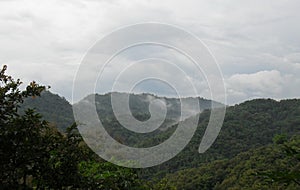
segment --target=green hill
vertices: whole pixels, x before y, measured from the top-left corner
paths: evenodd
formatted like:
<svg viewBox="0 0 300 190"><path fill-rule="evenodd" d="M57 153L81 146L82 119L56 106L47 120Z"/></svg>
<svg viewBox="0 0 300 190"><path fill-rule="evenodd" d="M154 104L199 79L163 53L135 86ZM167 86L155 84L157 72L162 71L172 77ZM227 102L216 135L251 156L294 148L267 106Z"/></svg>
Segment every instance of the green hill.
<svg viewBox="0 0 300 190"><path fill-rule="evenodd" d="M186 180L191 181L191 189L198 186L200 182L208 185L207 189L227 187L226 184L234 189L240 189L241 185L247 185L243 181L239 186L233 183L233 179L240 180L239 176L234 176L230 179L224 178L211 181L211 177L209 172L216 171L222 175L231 175L230 172L236 170L235 166L239 165L242 169L246 167L244 161L248 159L252 160L259 159L258 155L265 156L264 151L267 155L274 156L268 147L272 144L273 137L277 134L285 134L289 138L300 133L300 99L294 99L277 101L270 99L260 99L252 100L233 106L227 107L224 123L220 133L218 137L210 149L202 154L198 154L198 148L209 120L210 112L209 108L211 101L198 98L202 105L202 112L193 117L199 117L198 127L190 142L184 150L172 159L158 166L146 169L138 170L140 177L147 179L162 178L168 175L168 179L181 188L180 184L175 183L174 179L179 176L189 172ZM150 100L156 98L160 98L164 100L168 106L168 112L167 117L160 130L156 130L148 134L138 134L130 131L121 126L115 117L112 111L109 94L95 96L96 106L99 116L109 134L122 143L135 147L147 147L159 144L171 136L179 122L185 122L180 120L178 107L180 104L179 99L158 97L153 95L148 94L130 95L130 106L133 116L140 120L147 120L150 116L148 108ZM73 121L72 107L66 100L56 95L46 92L39 98L25 100L24 107L34 107L49 121L56 124L61 130L70 125ZM84 101L91 102L92 96L87 96ZM269 164L268 159L260 161L265 164ZM198 183L194 182L194 178L198 180ZM241 175L248 176L247 172Z"/></svg>
<svg viewBox="0 0 300 190"><path fill-rule="evenodd" d="M200 165L201 166L195 168L182 170L175 173L167 175L165 179L166 181L179 189L191 190L196 189L201 189L205 190L212 189L220 190L233 189L263 189L267 190L272 189L289 189L294 190L299 189L300 181L300 135L294 137L290 140L281 144L273 144L264 146L241 153L230 159L219 160Z"/></svg>
<svg viewBox="0 0 300 190"><path fill-rule="evenodd" d="M172 159L158 166L141 171L141 175L147 178L152 178L153 176L160 177L165 175L168 173L172 173L182 169L199 167L201 164L210 162L215 160L230 159L240 153L254 148L258 148L272 143L273 137L277 134L285 134L289 137L300 133L300 100L296 99L277 101L269 99L258 99L245 102L241 104L229 107L227 110L223 126L219 135L213 145L205 153L201 154L198 153L198 149L209 119L210 112L207 110L200 114L199 124L198 128L189 144L185 148L185 149Z"/></svg>
<svg viewBox="0 0 300 190"><path fill-rule="evenodd" d="M207 109L215 108L223 106L223 104L213 101L198 97L199 98L193 97L188 97L180 99L176 98L164 97L157 96L152 94L145 93L141 94L132 94L113 92L114 93L109 93L102 95L98 94L92 95L86 97L80 101L93 102L93 97L95 100L97 111L101 117L105 118L106 117L112 117L114 114L112 109L111 100L111 96L112 94L121 98L129 95L129 103L130 111L132 112L133 116L138 117L142 115L146 115L146 119L145 117L144 120L148 119L150 116L149 109L149 105L152 100L160 100L166 104L167 110L167 119L169 119L177 121L186 119L189 115L195 115L199 113L194 104L198 100L200 108L200 112L201 112ZM181 110L181 101L185 101L183 102L187 105L185 110ZM181 117L181 111L186 114Z"/></svg>
<svg viewBox="0 0 300 190"><path fill-rule="evenodd" d="M48 121L52 125L56 126L61 132L65 131L67 127L68 127L74 123L74 120L72 108L71 104L64 98L59 96L59 95L51 93L50 91L44 91L41 95L40 97L30 98L25 99L24 103L21 106L21 112L29 108L34 109L43 116L44 119Z"/></svg>
<svg viewBox="0 0 300 190"><path fill-rule="evenodd" d="M33 108L44 117L44 119L48 121L52 124L58 127L59 131L65 131L66 128L71 125L74 121L72 106L66 99L56 94L54 94L49 91L44 91L40 97L31 98L27 98L21 106L21 112L24 112L24 110L29 108ZM177 123L180 119L180 103L179 99L173 98L160 97L150 94L130 94L130 107L132 114L140 120L145 120L150 117L149 108L150 101L157 98L165 101L168 108L167 120L166 123L171 124ZM111 93L102 95L96 94L95 99L97 110L100 118L104 120L111 120L115 118L112 110L111 101ZM201 107L201 111L206 109L210 109L212 104L215 108L223 105L219 103L201 98L185 98L188 103L198 99ZM89 95L80 101L91 101L91 98L95 97L93 95ZM194 115L198 113L197 111L192 109L193 105L190 105L189 113ZM122 96L127 95L124 93L117 93Z"/></svg>

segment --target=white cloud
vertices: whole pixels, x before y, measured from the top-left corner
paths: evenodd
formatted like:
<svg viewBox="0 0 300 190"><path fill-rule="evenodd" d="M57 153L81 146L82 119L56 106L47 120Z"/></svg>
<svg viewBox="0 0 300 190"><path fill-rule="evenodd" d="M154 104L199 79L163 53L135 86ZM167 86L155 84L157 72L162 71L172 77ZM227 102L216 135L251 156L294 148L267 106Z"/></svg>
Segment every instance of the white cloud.
<svg viewBox="0 0 300 190"><path fill-rule="evenodd" d="M85 0L56 0L44 2L33 0L22 0L18 1L0 1L0 63L9 65L9 72L17 77L28 81L33 79L52 86L53 90L70 99L72 87L72 82L81 59L90 46L106 34L119 27L140 22L153 21L175 24L192 32L205 42L217 58L229 86L230 104L256 96L286 98L299 97L299 80L300 68L299 64L300 40L299 36L300 30L300 4L298 0L275 1L271 0L263 1L259 0L247 1L230 0L226 1L216 0L207 1L189 0L182 2L170 0L161 1L155 0L103 0L99 1ZM199 88L205 87L202 80L191 74L191 79L199 84Z"/></svg>
<svg viewBox="0 0 300 190"><path fill-rule="evenodd" d="M280 72L276 70L272 70L270 71L260 71L255 73L247 74L235 74L228 78L226 81L228 89L228 96L231 103L237 100L242 101L251 98L262 98L266 97L277 98L283 98L284 92L284 85L285 85L292 81L292 77L287 75L283 77Z"/></svg>
<svg viewBox="0 0 300 190"><path fill-rule="evenodd" d="M296 63L300 63L300 52L296 52L298 53L292 53L285 56L285 58L289 61Z"/></svg>
<svg viewBox="0 0 300 190"><path fill-rule="evenodd" d="M279 93L281 90L281 84L283 83L283 79L279 71L273 70L271 71L261 71L256 73L250 74L237 74L233 75L228 79L229 83L238 88L239 89L243 88L248 89L252 91L259 91L259 93L264 92L275 93Z"/></svg>

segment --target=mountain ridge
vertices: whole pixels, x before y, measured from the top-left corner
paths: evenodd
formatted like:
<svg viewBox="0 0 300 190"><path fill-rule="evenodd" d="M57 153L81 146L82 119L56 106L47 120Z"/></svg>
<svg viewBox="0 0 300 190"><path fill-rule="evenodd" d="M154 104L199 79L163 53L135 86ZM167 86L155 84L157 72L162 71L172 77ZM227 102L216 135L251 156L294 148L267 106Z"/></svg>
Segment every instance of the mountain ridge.
<svg viewBox="0 0 300 190"><path fill-rule="evenodd" d="M146 120L150 118L149 108L149 104L151 100L156 99L165 100L169 104L173 104L167 119L173 120L177 122L187 118L183 115L183 119L180 119L180 105L179 99L160 96L148 93L134 94L119 92L110 92L112 93L100 94L92 94L88 95L79 101L88 101L93 102L92 98L96 97L96 107L100 117L104 118L113 116L114 114L111 107L110 98L111 94L114 93L126 95L130 95L130 107L132 112L134 116L142 120ZM21 106L21 112L29 108L33 108L41 114L47 120L58 127L60 131L65 131L66 127L71 125L75 121L73 115L72 104L63 97L50 91L46 91L42 93L41 97L27 98ZM184 100L194 99L192 100L198 99L199 103L202 107L200 111L207 109L209 109L210 105L217 107L223 106L223 104L210 100L199 97L185 97ZM198 113L193 110L185 110L186 112L189 111L193 112L194 115ZM140 117L141 114L143 118Z"/></svg>
<svg viewBox="0 0 300 190"><path fill-rule="evenodd" d="M199 117L198 127L193 137L185 149L172 159L158 166L148 169L142 171L140 175L144 178L150 178L154 176L161 177L168 173L172 173L183 169L200 167L200 165L216 160L232 158L240 153L272 143L273 135L280 134L285 134L289 137L300 133L300 99L287 99L283 100L263 99L256 99L246 101L242 103L227 107L223 125L219 135L210 149L202 154L198 154L198 149L210 117L210 110L205 110L194 117ZM105 117L104 113L103 122L106 129L111 136L120 142L129 146L138 147L150 147L161 143L172 135L178 123L171 120L167 123L168 127L164 127L164 131L155 131L148 136L144 135L134 134L123 129L119 122L113 116ZM146 120L149 116L144 109L142 114L134 116L141 120ZM102 99L103 103L110 104L106 101L109 100L108 96L95 96ZM140 107L136 107L134 112L138 112ZM29 100L34 101L38 100L38 98ZM106 110L106 115L109 115L109 111ZM70 110L72 107L68 104Z"/></svg>

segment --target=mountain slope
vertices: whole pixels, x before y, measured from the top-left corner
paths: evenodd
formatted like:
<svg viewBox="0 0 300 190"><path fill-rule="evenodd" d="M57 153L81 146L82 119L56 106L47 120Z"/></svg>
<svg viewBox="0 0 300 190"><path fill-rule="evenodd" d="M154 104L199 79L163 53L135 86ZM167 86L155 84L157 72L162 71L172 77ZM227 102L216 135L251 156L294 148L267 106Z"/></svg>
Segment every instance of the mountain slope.
<svg viewBox="0 0 300 190"><path fill-rule="evenodd" d="M55 125L59 130L63 132L68 127L74 123L74 120L72 108L71 104L65 99L56 94L54 94L48 91L44 91L40 97L31 98L27 98L21 106L21 112L25 111L24 110L29 108L34 109L43 116L43 118L49 122L51 123L49 124Z"/></svg>
<svg viewBox="0 0 300 190"><path fill-rule="evenodd" d="M167 119L169 119L177 121L186 119L188 116L195 115L199 113L195 104L198 100L200 108L200 113L204 110L224 106L223 104L210 100L198 97L199 98L193 97L189 97L180 99L176 98L161 97L151 94L146 93L140 94L131 94L114 92L109 94L99 95L101 94L89 95L81 101L86 101L93 102L92 98L95 98L96 107L99 114L105 117L110 117L114 115L112 108L111 99L111 95L117 96L120 99L129 96L129 104L130 110L134 116L145 115L149 118L150 117L149 108L150 102L154 100L160 100L166 104L167 110ZM181 110L181 100L187 106ZM185 114L181 118L181 111Z"/></svg>
<svg viewBox="0 0 300 190"><path fill-rule="evenodd" d="M239 189L245 187L255 189L255 184L258 184L258 188L270 187L249 175L254 167L258 168L268 166L273 163L270 160L276 161L279 157L270 150L270 145L275 134L286 134L287 137L300 134L300 99L294 99L277 101L270 99L255 99L233 106L228 107L222 129L218 137L210 149L202 154L198 154L198 148L210 118L210 110L206 110L193 117L199 117L199 122L198 127L192 139L185 149L172 159L160 165L148 169L138 170L141 177L151 179L155 177L164 177L169 174L168 180L180 188L191 189L199 188L208 189ZM156 130L148 134L136 134L126 129L117 121L112 112L109 93L105 95L96 95L96 107L99 115L107 131L117 140L122 143L135 147L147 147L156 145L161 143L170 137L176 128L179 120L176 99L166 98L166 104L173 105L168 107L169 114L165 122L162 126L163 130ZM43 114L46 119L55 123L61 123L57 126L66 126L63 122L68 121L69 122L73 121L72 107L67 101L57 95L54 95L49 92L45 92L41 98L29 99L24 102L23 108L34 107ZM130 107L133 114L138 120L146 120L150 117L148 108L150 100L156 97L153 95L143 94L130 96ZM183 178L186 182L179 183L178 178ZM260 161L262 165L257 165L253 162ZM183 186L187 181L192 186ZM89 102L91 95L84 99ZM252 179L247 183L246 178ZM240 181L241 185L235 182ZM181 176L186 174L186 178ZM208 104L212 102L206 101Z"/></svg>
<svg viewBox="0 0 300 190"><path fill-rule="evenodd" d="M193 190L194 189L217 189L221 190L230 189L263 189L267 190L272 189L299 189L300 185L298 180L300 180L300 165L299 161L300 151L300 136L296 136L285 143L268 145L264 146L241 153L231 159L227 159L215 161L206 164L202 164L200 167L182 170L166 176L166 178L169 184L175 186L179 189ZM294 150L294 154L287 154L288 150Z"/></svg>
<svg viewBox="0 0 300 190"><path fill-rule="evenodd" d="M42 115L44 119L57 126L60 131L63 131L74 122L72 106L67 100L60 96L52 93L50 91L46 91L42 93L41 97L29 98L25 100L21 107L21 112L29 108L33 108ZM166 120L167 126L176 123L180 120L180 103L179 99L174 98L170 98L160 97L154 95L148 94L130 94L130 107L132 114L140 120L146 120L150 118L149 107L150 102L154 99L160 99L165 101L168 108L168 114ZM106 120L115 118L112 110L111 101L111 93L102 95L96 94L95 99L97 109L100 119ZM215 108L223 105L219 103L201 98L185 98L187 103L191 102L194 100L198 99L201 107L201 112L205 109L210 109L212 104ZM198 112L192 109L184 110L189 113L194 115L198 113ZM83 99L82 101L88 101L92 102L91 98L95 96L91 95ZM117 93L122 96L127 95L124 93ZM191 109L193 106L188 104ZM185 117L183 115L183 120Z"/></svg>
<svg viewBox="0 0 300 190"><path fill-rule="evenodd" d="M199 145L209 120L210 110L205 110L199 115L199 124L197 130L190 142L184 150L171 160L161 165L143 171L141 175L147 178L156 175L160 177L168 173L177 171L181 169L198 167L203 163L221 159L229 159L244 151L270 144L275 134L287 134L288 137L300 133L300 100L296 99L277 101L269 99L258 99L247 101L238 105L228 107L222 129L218 137L212 146L207 152L200 154L198 152ZM135 147L150 147L161 143L170 137L176 128L176 124L178 121L178 111L176 111L176 99L166 98L167 105L171 104L169 113L165 122L162 127L165 130L156 130L148 134L137 134L128 130L121 126L114 116L111 107L109 94L104 95L96 95L96 105L100 118L108 132L117 140L122 143ZM30 99L25 102L25 107L34 107L45 116L45 118L51 122L56 123L62 128L69 125L62 123L66 121L70 123L74 120L70 104L56 95L47 92L40 98ZM132 95L130 102L133 115L140 120L145 120L149 118L149 101L144 101L156 97L148 94ZM84 99L87 100L93 96L90 96Z"/></svg>
<svg viewBox="0 0 300 190"><path fill-rule="evenodd" d="M200 114L199 124L198 128L190 142L185 148L185 149L172 159L158 166L150 168L146 171L142 171L142 175L149 178L155 174L158 178L168 173L172 173L181 169L199 167L202 163L206 163L211 161L223 159L229 159L244 151L270 144L275 134L285 134L289 137L300 133L300 100L297 99L277 101L269 99L258 99L245 102L241 104L229 107L228 107L222 129L214 144L203 154L199 154L198 149L203 135L209 120L210 111L205 111ZM154 140L157 137L153 137Z"/></svg>

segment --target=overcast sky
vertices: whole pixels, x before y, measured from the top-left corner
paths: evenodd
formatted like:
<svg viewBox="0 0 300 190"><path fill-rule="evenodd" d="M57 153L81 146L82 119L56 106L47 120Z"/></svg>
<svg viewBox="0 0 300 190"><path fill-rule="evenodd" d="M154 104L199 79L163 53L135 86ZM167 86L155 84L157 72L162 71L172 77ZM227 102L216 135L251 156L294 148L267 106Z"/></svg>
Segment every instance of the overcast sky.
<svg viewBox="0 0 300 190"><path fill-rule="evenodd" d="M249 1L233 0L190 0L182 1L166 0L162 1L148 0L54 0L45 1L23 0L0 0L0 64L8 64L8 73L26 82L33 80L52 87L52 91L71 100L72 94L72 83L81 60L90 47L97 41L113 30L128 25L144 22L162 22L178 26L198 36L209 48L217 60L223 74L227 92L228 104L234 104L246 100L260 97L282 99L300 97L300 0L253 0ZM162 86L152 83L147 85L150 91L164 95L168 95ZM147 72L149 68L140 67L133 72ZM176 75L177 71L168 68L168 75ZM99 91L107 91L105 88ZM204 92L202 96L208 96ZM139 91L143 91L142 87Z"/></svg>

